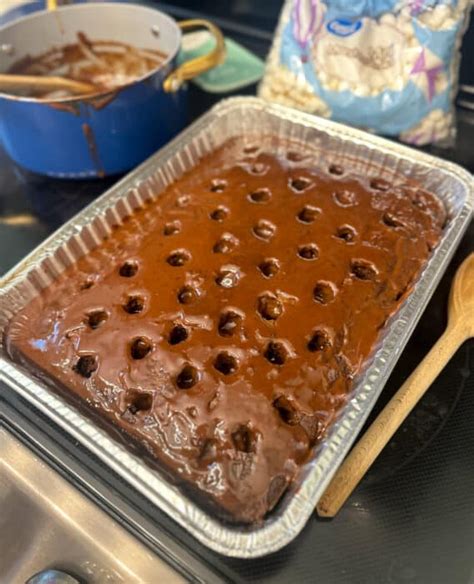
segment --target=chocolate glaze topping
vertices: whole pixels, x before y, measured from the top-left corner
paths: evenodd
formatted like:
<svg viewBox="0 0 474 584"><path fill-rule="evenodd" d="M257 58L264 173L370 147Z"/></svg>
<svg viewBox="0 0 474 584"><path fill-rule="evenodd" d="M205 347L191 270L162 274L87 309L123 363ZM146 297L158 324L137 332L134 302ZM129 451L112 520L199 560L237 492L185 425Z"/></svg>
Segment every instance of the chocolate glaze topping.
<svg viewBox="0 0 474 584"><path fill-rule="evenodd" d="M239 139L224 145L113 232L104 243L59 278L12 321L9 334L10 350L71 392L141 444L177 478L196 489L227 518L243 522L259 521L276 505L350 395L353 380L365 362L387 320L400 305L441 234L446 212L436 198L415 185L393 184L377 176L356 176L342 163L318 170L307 163L301 144L288 144L288 155L282 156L248 147Z"/></svg>

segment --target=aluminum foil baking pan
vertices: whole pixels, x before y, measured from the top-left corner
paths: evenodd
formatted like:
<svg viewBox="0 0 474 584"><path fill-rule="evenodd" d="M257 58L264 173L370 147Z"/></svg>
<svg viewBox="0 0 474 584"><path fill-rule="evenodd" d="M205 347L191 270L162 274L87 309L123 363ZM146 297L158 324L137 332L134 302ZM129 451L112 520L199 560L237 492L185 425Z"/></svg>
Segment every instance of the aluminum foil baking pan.
<svg viewBox="0 0 474 584"><path fill-rule="evenodd" d="M119 224L146 200L157 197L164 188L196 164L199 159L233 136L244 136L250 145L266 135L305 142L315 164L326 165L341 160L358 173L381 176L389 180L414 179L438 196L448 208L449 218L441 240L400 310L389 322L371 357L354 385L353 396L342 411L340 416L275 511L261 524L243 527L231 526L215 518L184 495L153 469L57 395L47 383L10 360L4 346L0 343L0 377L33 406L39 409L98 457L130 484L208 547L225 555L246 558L258 557L275 551L286 545L301 531L326 487L363 425L448 263L469 222L472 210L473 179L469 173L455 165L372 135L290 109L270 104L255 98L232 98L221 102L170 143L61 228L4 277L0 294L0 330L2 339L10 318L69 266L100 243L111 231L112 226Z"/></svg>

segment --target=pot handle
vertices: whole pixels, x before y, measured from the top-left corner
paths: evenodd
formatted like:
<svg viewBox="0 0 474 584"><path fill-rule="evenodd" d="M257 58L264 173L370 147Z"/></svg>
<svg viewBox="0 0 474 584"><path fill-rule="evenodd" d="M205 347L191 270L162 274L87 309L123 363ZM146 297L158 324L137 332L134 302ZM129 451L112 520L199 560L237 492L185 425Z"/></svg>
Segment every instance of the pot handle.
<svg viewBox="0 0 474 584"><path fill-rule="evenodd" d="M178 26L184 31L191 28L200 27L206 28L215 39L216 45L210 53L195 58L180 65L172 72L168 76L163 83L163 87L166 92L174 92L178 90L184 81L191 79L205 72L222 63L226 55L226 49L223 35L219 28L207 20L201 19L192 19L179 22Z"/></svg>

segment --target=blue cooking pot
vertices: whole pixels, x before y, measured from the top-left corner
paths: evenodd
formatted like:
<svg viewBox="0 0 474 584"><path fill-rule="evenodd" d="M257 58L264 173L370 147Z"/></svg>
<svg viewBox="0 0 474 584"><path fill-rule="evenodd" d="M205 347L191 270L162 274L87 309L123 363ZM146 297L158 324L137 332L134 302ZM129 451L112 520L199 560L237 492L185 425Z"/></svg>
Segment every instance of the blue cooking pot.
<svg viewBox="0 0 474 584"><path fill-rule="evenodd" d="M55 47L77 43L77 32L85 32L90 39L124 43L142 49L158 50L166 55L164 62L146 75L120 88L83 97L44 99L16 96L0 92L0 135L6 150L14 161L31 171L56 177L73 178L87 178L125 172L145 159L183 128L187 120L187 102L183 82L219 64L225 56L224 40L219 30L206 20L191 20L178 23L160 11L139 5L116 3L95 3L68 6L27 16L0 28L0 72L6 72L12 64L25 57L40 55ZM207 28L216 39L215 47L209 54L177 66L176 59L181 43L182 30L200 26Z"/></svg>

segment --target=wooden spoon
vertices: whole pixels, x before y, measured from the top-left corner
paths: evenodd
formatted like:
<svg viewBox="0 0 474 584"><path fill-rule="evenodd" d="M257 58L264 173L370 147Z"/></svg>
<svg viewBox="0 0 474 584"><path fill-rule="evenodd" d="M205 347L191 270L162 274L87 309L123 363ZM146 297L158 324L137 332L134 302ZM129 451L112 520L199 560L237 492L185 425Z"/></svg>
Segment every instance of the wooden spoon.
<svg viewBox="0 0 474 584"><path fill-rule="evenodd" d="M455 352L464 341L474 336L474 252L463 261L453 280L448 307L448 324L446 330L430 351L385 407L339 468L316 507L318 514L323 517L334 517L405 419L443 369Z"/></svg>
<svg viewBox="0 0 474 584"><path fill-rule="evenodd" d="M72 80L64 77L22 75L4 74L0 74L0 91L10 92L16 90L29 90L32 94L36 90L46 93L61 90L66 90L77 95L89 94L97 92L97 87L91 84Z"/></svg>

